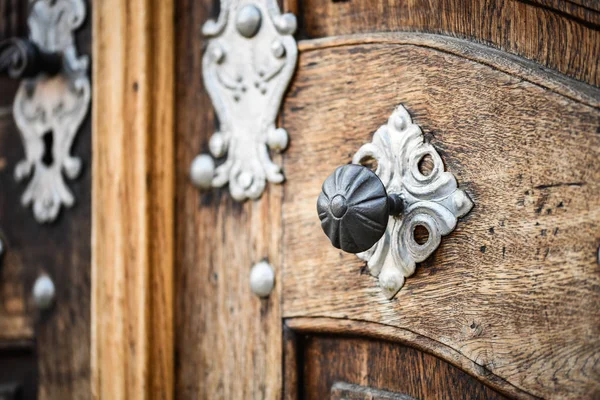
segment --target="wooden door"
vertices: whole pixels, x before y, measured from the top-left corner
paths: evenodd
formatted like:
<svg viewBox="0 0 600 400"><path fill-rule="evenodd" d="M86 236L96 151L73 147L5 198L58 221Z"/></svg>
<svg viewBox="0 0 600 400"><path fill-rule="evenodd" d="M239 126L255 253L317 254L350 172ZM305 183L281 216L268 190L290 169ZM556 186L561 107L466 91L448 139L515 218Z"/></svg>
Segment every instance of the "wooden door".
<svg viewBox="0 0 600 400"><path fill-rule="evenodd" d="M298 16L299 63L278 118L291 137L286 153L272 155L287 173L284 185L269 185L260 200L237 203L224 188L199 193L189 182L188 168L195 155L208 149L208 140L218 125L200 73L204 44L200 36L201 23L220 14L217 2L176 1L176 221L175 392L177 398L357 398L593 398L600 395L597 370L600 292L597 285L600 208L598 203L600 100L599 92L600 10L593 3L500 1L382 2L370 0L285 2L282 7ZM320 228L315 206L323 181L338 166L346 164L400 103L404 105L475 205L428 260L421 263L392 301L384 298L362 260L333 248ZM264 259L274 266L277 285L267 299L258 299L248 287L251 266Z"/></svg>
<svg viewBox="0 0 600 400"><path fill-rule="evenodd" d="M210 136L221 127L203 80L203 57L207 44L201 25L223 12L217 0L111 0L95 4L94 202L93 244L92 389L97 398L255 399L365 399L596 398L600 395L599 344L600 148L600 8L592 1L452 0L439 1L318 0L282 1L278 6L297 15L298 64L280 108L277 124L290 134L287 151L269 155L286 173L285 183L268 185L259 200L234 201L227 186L200 192L190 182L190 165L196 154L208 152ZM387 297L364 261L334 248L321 229L315 205L325 179L338 167L346 164L401 105L474 205L431 255L418 264L397 294ZM272 265L276 283L268 296L260 299L250 288L250 270L261 261Z"/></svg>
<svg viewBox="0 0 600 400"><path fill-rule="evenodd" d="M91 16L76 36L81 53L93 55L93 114L81 127L74 150L84 160L82 177L72 183L78 203L53 224L40 227L18 202L22 187L13 180L13 168L24 152L10 110L17 85L2 79L0 102L0 238L5 248L0 267L0 398L321 399L598 398L600 394L598 360L600 353L600 213L600 7L588 0L445 0L441 1L317 0L280 1L279 8L297 15L298 62L276 121L291 135L287 151L270 155L285 170L286 182L268 185L259 200L235 201L227 187L199 192L190 182L189 165L197 154L208 151L209 139L220 125L204 84L202 59L207 43L200 27L223 12L217 0L108 0L88 2ZM334 248L321 229L316 204L324 180L338 167L346 164L401 105L474 205L393 296L386 296L365 261ZM3 38L25 34L25 3L0 0ZM250 271L259 262L268 262L275 272L275 288L264 298L255 295L250 286ZM53 308L37 311L30 295L35 280L48 275L57 287Z"/></svg>

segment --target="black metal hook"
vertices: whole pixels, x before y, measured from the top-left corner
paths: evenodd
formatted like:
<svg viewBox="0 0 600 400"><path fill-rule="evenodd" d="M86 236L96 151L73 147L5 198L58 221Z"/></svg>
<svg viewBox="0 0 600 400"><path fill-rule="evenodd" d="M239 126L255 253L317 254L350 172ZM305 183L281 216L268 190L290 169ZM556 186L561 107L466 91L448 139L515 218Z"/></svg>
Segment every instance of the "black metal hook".
<svg viewBox="0 0 600 400"><path fill-rule="evenodd" d="M19 38L11 38L0 42L0 74L7 75L12 79L32 78L41 74L51 75L50 76L58 74L61 70L63 62L62 54L58 52L45 52L31 40Z"/></svg>

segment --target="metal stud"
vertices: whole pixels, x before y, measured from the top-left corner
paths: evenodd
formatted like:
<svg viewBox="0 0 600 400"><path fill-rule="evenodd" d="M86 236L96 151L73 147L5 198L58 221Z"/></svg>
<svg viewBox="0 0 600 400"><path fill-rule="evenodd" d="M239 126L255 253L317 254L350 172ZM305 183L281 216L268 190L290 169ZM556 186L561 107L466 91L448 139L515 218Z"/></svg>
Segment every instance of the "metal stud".
<svg viewBox="0 0 600 400"><path fill-rule="evenodd" d="M208 155L203 154L196 156L191 164L190 169L190 180L194 186L200 189L207 189L211 187L212 181L214 175L215 167L214 160Z"/></svg>
<svg viewBox="0 0 600 400"><path fill-rule="evenodd" d="M260 27L262 17L260 11L256 6L250 4L242 7L238 12L236 19L236 27L239 33L243 36L247 38L251 38L256 35Z"/></svg>
<svg viewBox="0 0 600 400"><path fill-rule="evenodd" d="M250 283L251 289L256 296L263 298L269 296L274 286L275 280L275 275L273 267L269 263L265 261L261 261L253 266L251 271L250 278Z"/></svg>
<svg viewBox="0 0 600 400"><path fill-rule="evenodd" d="M277 152L281 152L287 148L289 140L289 137L285 129L281 128L279 128L270 131L267 136L267 143L270 148Z"/></svg>
<svg viewBox="0 0 600 400"><path fill-rule="evenodd" d="M33 289L33 299L36 306L41 310L46 310L50 308L54 302L55 296L55 286L51 278L48 275L44 274L37 278L34 284Z"/></svg>

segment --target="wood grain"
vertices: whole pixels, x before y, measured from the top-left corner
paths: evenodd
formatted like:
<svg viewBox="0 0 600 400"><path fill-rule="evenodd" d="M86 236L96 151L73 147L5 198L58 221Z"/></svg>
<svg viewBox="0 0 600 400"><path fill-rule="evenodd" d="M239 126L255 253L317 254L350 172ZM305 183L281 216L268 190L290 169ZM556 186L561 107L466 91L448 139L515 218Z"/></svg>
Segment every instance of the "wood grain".
<svg viewBox="0 0 600 400"><path fill-rule="evenodd" d="M302 339L299 339L295 331L293 330L284 322L283 329L283 361L282 365L283 383L283 391L282 398L286 400L295 400L299 399L303 396L301 391L300 384L302 377L303 361L300 352Z"/></svg>
<svg viewBox="0 0 600 400"><path fill-rule="evenodd" d="M521 61L484 54L480 46L447 47L435 37L415 34L389 34L398 44L373 39L367 44L352 44L343 38L303 45L296 77L285 102L282 118L293 140L285 158L286 180L283 211L284 232L283 317L322 317L363 321L407 330L451 348L478 366L481 375L506 382L525 395L568 398L593 398L600 395L600 372L595 366L600 358L600 268L597 257L600 240L600 127L599 91L563 80L557 87L554 74L519 67ZM427 261L422 263L393 301L387 301L358 258L333 249L321 230L315 208L322 181L338 166L347 163L362 144L370 142L374 131L383 124L397 104L403 104L441 155L448 170L453 172L476 205Z"/></svg>
<svg viewBox="0 0 600 400"><path fill-rule="evenodd" d="M177 399L276 399L282 396L282 326L280 304L281 283L280 279L282 227L281 218L282 185L269 184L260 200L241 203L233 201L227 188L200 193L189 182L188 172L191 161L198 153L207 151L208 140L216 128L213 108L202 82L202 54L201 27L203 22L217 15L216 1L178 0L176 9L177 31L177 71L178 81L176 94L177 124L176 212L177 218L176 247L177 261L177 331L176 342L177 364ZM249 279L252 265L267 258L276 272L275 288L267 300L258 299L250 290ZM273 161L281 163L281 156L276 156Z"/></svg>
<svg viewBox="0 0 600 400"><path fill-rule="evenodd" d="M492 374L476 362L467 357L459 351L445 344L438 341L406 329L388 325L362 321L322 317L294 317L285 320L285 324L291 332L295 333L297 345L293 350L297 353L301 352L304 338L314 335L335 337L340 336L354 337L379 341L399 343L432 355L456 367L462 371L476 378L495 390L511 398L530 399L536 398L516 387L500 377ZM293 384L294 380L288 381L286 374L285 387L286 391L292 392L294 388ZM300 360L300 364L310 365L301 354L293 356L295 360ZM286 342L286 350L292 346L292 342ZM301 381L302 377L294 377L295 381ZM286 360L289 353L286 351Z"/></svg>
<svg viewBox="0 0 600 400"><path fill-rule="evenodd" d="M382 391L408 396L413 399L485 399L492 400L505 398L469 376L457 368L433 356L415 349L401 345L359 338L309 336L304 339L303 358L305 363L304 374L304 399L394 399L381 396ZM370 389L371 395L349 396L337 397L343 387L347 393L349 384L358 385Z"/></svg>
<svg viewBox="0 0 600 400"><path fill-rule="evenodd" d="M173 2L164 0L110 0L94 2L94 92L93 125L94 131L92 265L93 282L92 311L92 388L94 399L124 399L131 398L172 399L174 392L173 294L174 201L173 96L174 83Z"/></svg>
<svg viewBox="0 0 600 400"><path fill-rule="evenodd" d="M499 1L481 0L445 0L432 2L428 0L349 0L345 1L317 0L304 0L297 6L300 17L300 38L317 38L362 33L407 31L442 34L470 40L533 60L542 65L596 86L600 85L600 31L600 10L596 1L537 0L532 1L514 0Z"/></svg>

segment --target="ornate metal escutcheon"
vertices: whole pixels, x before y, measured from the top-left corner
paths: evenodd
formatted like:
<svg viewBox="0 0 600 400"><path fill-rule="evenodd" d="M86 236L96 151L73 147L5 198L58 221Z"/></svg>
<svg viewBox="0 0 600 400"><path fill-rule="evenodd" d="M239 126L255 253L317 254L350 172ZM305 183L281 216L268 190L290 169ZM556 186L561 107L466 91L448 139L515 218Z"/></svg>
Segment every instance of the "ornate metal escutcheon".
<svg viewBox="0 0 600 400"><path fill-rule="evenodd" d="M87 75L89 60L87 56L78 56L75 46L74 31L84 22L86 15L84 0L30 0L28 23L30 33L29 40L13 39L2 48L3 66L12 77L24 77L15 98L13 109L14 117L20 132L25 150L25 159L18 163L15 170L15 178L20 182L33 174L20 200L25 207L33 204L34 218L42 224L55 220L62 206L71 207L76 200L64 181L63 173L69 179L77 178L81 170L82 160L70 154L72 143L88 111L91 97L90 83Z"/></svg>
<svg viewBox="0 0 600 400"><path fill-rule="evenodd" d="M435 251L441 242L441 237L453 231L459 218L467 214L474 205L465 192L458 188L456 179L451 172L446 172L441 158L433 146L425 141L420 127L412 122L410 115L403 106L398 106L387 122L376 131L372 142L362 146L354 156L351 165L340 167L325 181L317 203L317 207L322 227L334 246L351 253L366 261L371 274L379 279L379 283L388 299L393 298L403 285L406 278L413 274L417 262L423 261ZM432 159L433 167L429 173L420 170L419 165L426 155ZM427 230L427 239L421 243L416 238L415 231L419 226ZM378 164L374 172L362 165L374 161Z"/></svg>
<svg viewBox="0 0 600 400"><path fill-rule="evenodd" d="M214 105L220 124L220 129L214 133L209 142L210 153L217 158L226 157L225 161L215 169L213 160L205 155L198 156L193 162L190 171L190 176L193 183L200 188L221 187L229 183L230 194L237 201L260 198L267 182L280 183L285 179L281 167L271 161L269 150L282 151L287 147L289 138L285 129L276 127L275 122L284 93L294 72L297 60L297 45L292 35L296 29L296 17L292 14L281 14L275 0L221 0L221 12L217 21L208 21L203 27L203 33L209 40L203 60L203 74L205 85Z"/></svg>

